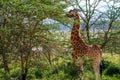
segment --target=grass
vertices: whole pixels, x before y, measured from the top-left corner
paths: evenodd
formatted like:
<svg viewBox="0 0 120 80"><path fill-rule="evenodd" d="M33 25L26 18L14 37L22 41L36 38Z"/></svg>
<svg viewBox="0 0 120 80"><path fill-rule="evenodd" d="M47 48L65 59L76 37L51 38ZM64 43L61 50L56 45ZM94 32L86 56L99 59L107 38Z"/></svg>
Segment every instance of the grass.
<svg viewBox="0 0 120 80"><path fill-rule="evenodd" d="M108 61L112 63L120 66L120 55L116 54L114 54L104 53L102 56L105 61Z"/></svg>

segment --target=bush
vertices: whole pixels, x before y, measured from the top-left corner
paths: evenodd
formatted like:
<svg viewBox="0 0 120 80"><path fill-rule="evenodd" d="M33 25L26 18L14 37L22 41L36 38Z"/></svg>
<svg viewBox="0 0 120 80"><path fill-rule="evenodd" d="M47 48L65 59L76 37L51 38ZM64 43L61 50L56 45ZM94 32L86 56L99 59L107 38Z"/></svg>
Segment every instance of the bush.
<svg viewBox="0 0 120 80"><path fill-rule="evenodd" d="M79 71L74 64L69 62L68 64L67 62L67 66L64 68L64 72L68 74L69 76L70 77L75 79L79 77Z"/></svg>
<svg viewBox="0 0 120 80"><path fill-rule="evenodd" d="M38 80L39 77L39 79L43 77L43 75L41 70L37 69L35 72L35 75Z"/></svg>
<svg viewBox="0 0 120 80"><path fill-rule="evenodd" d="M105 73L106 75L113 76L120 78L120 66L114 65L110 65L107 69Z"/></svg>
<svg viewBox="0 0 120 80"><path fill-rule="evenodd" d="M103 59L102 62L102 70L104 71L111 65L113 64L111 63L110 62Z"/></svg>
<svg viewBox="0 0 120 80"><path fill-rule="evenodd" d="M21 72L20 68L16 67L18 68L13 68L11 71L11 78L19 80L21 79L21 75L20 70Z"/></svg>

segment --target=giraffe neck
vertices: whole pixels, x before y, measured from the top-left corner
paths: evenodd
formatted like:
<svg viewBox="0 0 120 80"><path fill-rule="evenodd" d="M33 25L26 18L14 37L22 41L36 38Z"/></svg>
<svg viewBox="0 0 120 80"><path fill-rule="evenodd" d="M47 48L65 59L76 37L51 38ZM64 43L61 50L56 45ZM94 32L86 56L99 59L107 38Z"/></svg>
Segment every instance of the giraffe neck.
<svg viewBox="0 0 120 80"><path fill-rule="evenodd" d="M71 33L71 38L72 44L74 48L76 47L80 47L78 48L83 47L85 46L84 40L83 42L81 35L80 34L79 27L80 29L80 22L79 15L78 15L74 18L74 22L73 27Z"/></svg>

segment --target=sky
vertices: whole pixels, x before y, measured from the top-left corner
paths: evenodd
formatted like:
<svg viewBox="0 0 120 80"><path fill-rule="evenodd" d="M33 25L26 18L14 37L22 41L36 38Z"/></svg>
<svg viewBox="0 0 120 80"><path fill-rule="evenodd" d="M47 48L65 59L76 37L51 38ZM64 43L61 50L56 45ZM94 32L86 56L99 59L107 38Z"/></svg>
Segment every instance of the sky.
<svg viewBox="0 0 120 80"><path fill-rule="evenodd" d="M97 7L97 11L98 10L102 12L106 11L107 9L107 5L105 2L101 1L100 2ZM85 0L78 0L81 7L84 7L85 5ZM119 2L115 3L116 8L117 7L120 7L120 0L117 1ZM68 11L74 8L71 6L67 8L64 10ZM111 5L113 5L114 2L112 0L107 4ZM90 0L91 5L95 0ZM76 7L75 4L74 7ZM110 0L105 0L108 1ZM74 3L73 2L73 4L74 4Z"/></svg>

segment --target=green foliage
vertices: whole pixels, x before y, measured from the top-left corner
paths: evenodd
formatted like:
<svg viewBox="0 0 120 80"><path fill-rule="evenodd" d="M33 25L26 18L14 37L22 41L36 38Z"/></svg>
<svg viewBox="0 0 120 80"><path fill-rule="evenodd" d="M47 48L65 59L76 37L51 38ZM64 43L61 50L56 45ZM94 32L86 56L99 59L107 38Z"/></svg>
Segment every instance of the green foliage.
<svg viewBox="0 0 120 80"><path fill-rule="evenodd" d="M79 78L79 73L80 73L79 69L75 66L74 65L70 56L64 56L64 58L58 57L58 60L54 60L52 65L50 65L46 64L46 61L43 61L42 64L38 65L35 66L30 68L28 72L27 79L28 80L32 79L35 80L35 79L38 80L78 80ZM119 80L120 76L119 77L120 72L120 68L119 64L117 64L115 63L119 63L119 57L116 57L117 56L119 55L114 55L113 58L115 57L118 58L116 60L112 60L112 63L111 60L111 55L109 54L103 54L103 64L102 62L103 70L103 79L115 80ZM5 74L5 73L2 67L0 69L0 79L3 80L10 77L14 80L15 79L20 80L21 78L21 74L20 76L21 71L19 67L19 65L15 66L10 64L11 74L12 75L9 75ZM94 80L94 72L92 67L88 62L90 61L87 61L87 64L84 65L85 77L86 80Z"/></svg>
<svg viewBox="0 0 120 80"><path fill-rule="evenodd" d="M109 62L111 61L107 61L103 59L102 64L103 73L108 76L110 76L120 78L119 74L120 76L120 67L118 63L118 65L114 65L116 64Z"/></svg>
<svg viewBox="0 0 120 80"><path fill-rule="evenodd" d="M9 69L11 74L11 77L14 78L20 79L22 74L26 74L27 76L27 71L29 72L30 65L35 66L33 63L35 60L30 59L31 55L36 58L33 51L32 52L32 47L37 46L44 47L43 49L45 50L39 52L41 53L37 55L43 55L50 61L49 55L51 54L51 47L55 47L54 49L55 51L58 46L55 45L58 43L55 43L56 41L51 30L57 30L58 25L56 24L45 24L44 21L45 18L56 20L54 19L59 17L59 21L63 19L61 18L64 13L63 9L66 8L66 4L62 4L61 5L60 0L7 0L3 0L1 1L0 2L0 56L2 56L1 60L3 64L2 64L4 69L6 70ZM22 66L20 66L15 69L15 71L10 68L9 64L13 64L11 63L14 62ZM35 76L31 75L30 76L29 73L27 78L35 78ZM20 71L18 71L18 68L20 68ZM18 63L16 62L17 60L18 62ZM15 67L15 65L12 66ZM17 59L16 61L14 60ZM39 62L38 64L40 64ZM8 72L9 74L9 71Z"/></svg>
<svg viewBox="0 0 120 80"><path fill-rule="evenodd" d="M43 75L42 70L36 69L35 71L35 75L37 79L43 78Z"/></svg>
<svg viewBox="0 0 120 80"><path fill-rule="evenodd" d="M118 80L120 77L120 63L119 59L120 59L119 55L113 54L115 55L108 54L110 53L105 53L103 56L102 66L103 70L104 76L107 76L105 77L104 78L112 80L113 79L114 80Z"/></svg>
<svg viewBox="0 0 120 80"><path fill-rule="evenodd" d="M11 76L10 74L11 79L16 79L20 80L21 78L20 72L21 73L19 68L13 68L13 70L11 70Z"/></svg>
<svg viewBox="0 0 120 80"><path fill-rule="evenodd" d="M116 65L110 65L107 69L105 73L107 75L116 77L120 78L120 66Z"/></svg>
<svg viewBox="0 0 120 80"><path fill-rule="evenodd" d="M111 65L112 65L110 61L107 61L103 59L102 62L102 70L104 71Z"/></svg>

